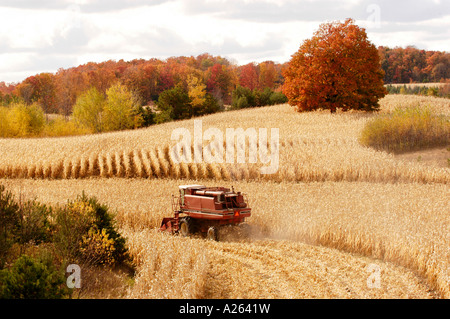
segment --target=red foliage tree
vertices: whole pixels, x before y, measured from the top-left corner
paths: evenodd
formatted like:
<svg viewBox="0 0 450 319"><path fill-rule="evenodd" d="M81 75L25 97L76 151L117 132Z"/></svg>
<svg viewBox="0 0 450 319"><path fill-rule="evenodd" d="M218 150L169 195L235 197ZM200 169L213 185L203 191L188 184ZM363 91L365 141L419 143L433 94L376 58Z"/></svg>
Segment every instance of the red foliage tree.
<svg viewBox="0 0 450 319"><path fill-rule="evenodd" d="M337 108L341 108L345 111L350 109L367 110L376 110L379 106L377 101L387 93L383 85L383 77L384 73L381 69L377 48L369 42L365 30L355 25L353 19L348 19L344 22L335 22L322 24L311 39L304 41L299 50L293 56L284 72L285 82L283 86L283 92L288 98L290 104L296 107L298 111L308 111L323 108L335 112Z"/></svg>
<svg viewBox="0 0 450 319"><path fill-rule="evenodd" d="M217 63L210 67L206 73L206 79L207 91L213 95L216 99L221 100L225 103L231 103L231 93L234 81L234 75L231 67L223 64Z"/></svg>
<svg viewBox="0 0 450 319"><path fill-rule="evenodd" d="M266 88L269 88L274 89L277 78L277 72L276 67L274 62L270 61L267 61L263 62L258 65L259 71L259 81L258 86L260 90L262 90Z"/></svg>
<svg viewBox="0 0 450 319"><path fill-rule="evenodd" d="M16 86L15 91L16 95L22 98L25 102L29 104L34 102L38 102L46 113L52 113L57 111L56 106L56 89L55 76L50 73L42 73L34 76L30 76L21 83Z"/></svg>
<svg viewBox="0 0 450 319"><path fill-rule="evenodd" d="M8 83L8 84L3 81L1 81L0 84L0 92L2 92L4 94L12 94L15 88L16 84L12 83Z"/></svg>
<svg viewBox="0 0 450 319"><path fill-rule="evenodd" d="M70 115L72 111L72 108L78 96L90 88L89 81L89 77L87 72L79 70L82 68L78 67L77 68L59 69L56 75L57 80L56 85L57 95L59 114Z"/></svg>
<svg viewBox="0 0 450 319"><path fill-rule="evenodd" d="M105 93L108 88L117 81L115 71L113 67L115 63L110 63L110 60L105 63L99 64L89 63L92 64L92 69L87 72L88 76L88 82L90 87L95 87L100 92Z"/></svg>
<svg viewBox="0 0 450 319"><path fill-rule="evenodd" d="M130 91L137 93L141 97L143 102L146 104L151 101L152 97L157 95L157 84L158 76L156 66L149 63L141 63L141 64L129 66L123 73L121 77L122 83L126 85Z"/></svg>
<svg viewBox="0 0 450 319"><path fill-rule="evenodd" d="M259 84L259 79L258 70L257 66L253 63L249 63L241 67L240 68L239 82L240 86L245 87L251 90L258 88Z"/></svg>
<svg viewBox="0 0 450 319"><path fill-rule="evenodd" d="M392 49L388 47L380 46L378 50L381 62L381 66L385 73L384 80L387 83L415 83L438 82L450 78L450 53L437 51L430 51L420 50L412 46L404 48L396 47Z"/></svg>

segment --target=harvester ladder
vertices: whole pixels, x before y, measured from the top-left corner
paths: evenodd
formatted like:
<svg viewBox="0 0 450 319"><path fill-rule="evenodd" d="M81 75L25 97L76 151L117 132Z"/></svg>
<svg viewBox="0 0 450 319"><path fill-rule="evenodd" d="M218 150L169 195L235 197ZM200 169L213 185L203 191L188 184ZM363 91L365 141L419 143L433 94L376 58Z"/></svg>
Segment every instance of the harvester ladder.
<svg viewBox="0 0 450 319"><path fill-rule="evenodd" d="M180 210L180 197L175 197L177 196L172 195L172 209L175 213L176 212Z"/></svg>

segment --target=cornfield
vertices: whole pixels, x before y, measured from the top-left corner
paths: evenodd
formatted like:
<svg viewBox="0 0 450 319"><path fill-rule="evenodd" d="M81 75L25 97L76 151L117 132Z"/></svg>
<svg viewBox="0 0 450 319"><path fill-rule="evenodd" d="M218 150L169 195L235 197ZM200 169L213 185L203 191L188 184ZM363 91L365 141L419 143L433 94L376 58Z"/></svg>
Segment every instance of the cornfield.
<svg viewBox="0 0 450 319"><path fill-rule="evenodd" d="M135 282L125 294L130 298L450 298L450 226L449 191L450 169L399 160L396 156L360 146L357 140L360 131L373 115L356 112L331 114L326 112L296 113L287 105L228 112L202 117L203 128L216 127L224 131L228 126L280 128L279 171L271 175L260 175L260 163L231 164L227 163L174 163L169 155L174 143L171 139L173 129L184 126L192 132L193 120L168 123L145 129L86 136L46 139L1 139L0 183L21 196L52 204L62 204L84 191L117 210L116 218L137 266ZM177 192L179 184L231 185L247 194L253 211L249 220L250 236L242 236L239 229L223 229L222 242L211 242L198 238L183 238L157 232L162 218L171 215L171 194ZM388 96L381 101L382 112L388 112L401 102L405 106L428 105L441 114L449 114L450 106L446 100L434 98ZM372 289L368 283L372 265L380 269L380 287Z"/></svg>
<svg viewBox="0 0 450 319"><path fill-rule="evenodd" d="M372 115L360 113L342 113L335 115L323 112L296 113L287 105L221 113L202 117L204 131L211 126L225 132L231 118L240 118L233 126L245 129L252 127L259 123L265 128L280 128L279 153L279 169L275 174L265 175L260 173L261 163L249 163L248 156L245 164L225 163L174 163L169 153L177 142L171 140L171 133L175 128L184 127L193 132L193 121L189 120L169 123L139 130L76 137L33 139L0 139L2 154L0 162L0 178L27 178L62 179L98 177L155 178L233 180L259 180L307 182L318 181L343 181L447 183L450 179L447 169L427 168L415 163L406 163L396 160L393 155L363 147L358 142L358 135L366 122ZM449 103L443 99L418 98L414 101L419 104L430 103L437 111L449 113ZM383 108L390 109L392 96L382 101ZM192 153L195 147L205 148L209 141L203 141L202 145L191 145Z"/></svg>
<svg viewBox="0 0 450 319"><path fill-rule="evenodd" d="M140 179L30 180L30 179L0 180L6 187L23 196L54 204L64 204L68 198L74 198L84 190L118 210L116 219L128 241L131 252L138 265L137 280L126 296L133 298L401 298L422 298L449 297L449 231L448 186L443 184L342 182L283 183L233 182L234 187L248 194L253 213L249 220L250 236L246 237L237 230L225 229L220 242L210 242L200 238L184 238L156 232L163 217L171 215L170 197L181 183L200 183L209 184L209 180ZM367 269L373 263L381 268L381 289L367 288L367 280L370 274Z"/></svg>

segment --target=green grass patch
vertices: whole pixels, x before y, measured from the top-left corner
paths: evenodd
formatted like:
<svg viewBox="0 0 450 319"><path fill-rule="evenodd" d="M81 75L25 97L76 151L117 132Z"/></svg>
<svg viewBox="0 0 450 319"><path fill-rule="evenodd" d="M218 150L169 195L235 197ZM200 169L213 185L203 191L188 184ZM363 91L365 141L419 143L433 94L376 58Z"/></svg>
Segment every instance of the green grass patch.
<svg viewBox="0 0 450 319"><path fill-rule="evenodd" d="M397 108L392 113L378 116L367 123L361 133L359 140L362 145L372 147L378 150L382 150L395 153L399 153L450 145L450 117L447 116L434 114L428 107L416 107L407 108Z"/></svg>

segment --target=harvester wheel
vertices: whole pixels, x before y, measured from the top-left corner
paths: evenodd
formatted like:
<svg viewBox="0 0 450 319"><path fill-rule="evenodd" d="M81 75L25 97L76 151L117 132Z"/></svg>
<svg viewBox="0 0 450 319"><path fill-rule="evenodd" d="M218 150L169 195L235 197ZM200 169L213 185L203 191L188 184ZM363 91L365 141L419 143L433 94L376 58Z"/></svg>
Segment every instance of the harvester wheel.
<svg viewBox="0 0 450 319"><path fill-rule="evenodd" d="M210 226L207 231L206 236L207 239L217 241L219 240L219 236L218 227L214 226Z"/></svg>
<svg viewBox="0 0 450 319"><path fill-rule="evenodd" d="M192 232L192 223L190 219L191 218L182 218L181 220L180 218L179 232L181 235L181 236L185 237L189 236Z"/></svg>

